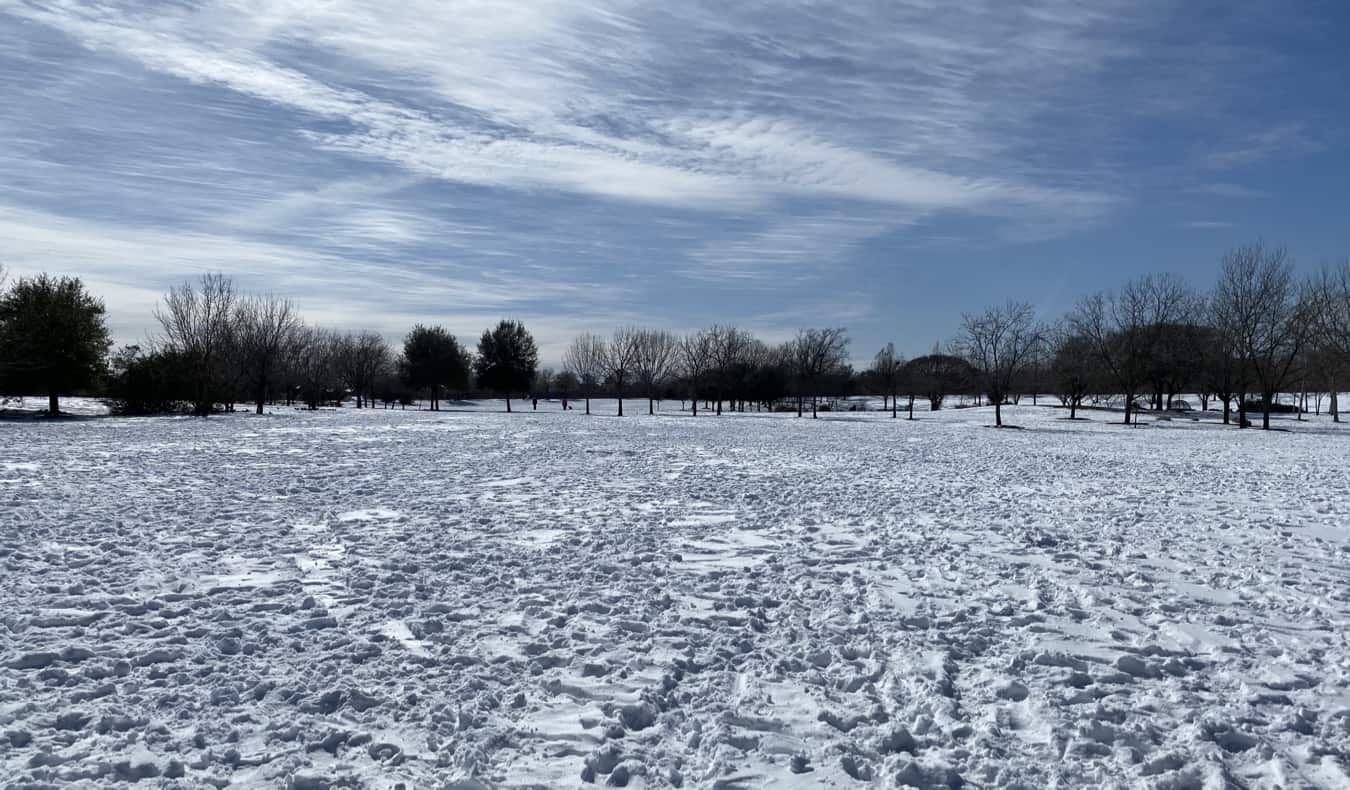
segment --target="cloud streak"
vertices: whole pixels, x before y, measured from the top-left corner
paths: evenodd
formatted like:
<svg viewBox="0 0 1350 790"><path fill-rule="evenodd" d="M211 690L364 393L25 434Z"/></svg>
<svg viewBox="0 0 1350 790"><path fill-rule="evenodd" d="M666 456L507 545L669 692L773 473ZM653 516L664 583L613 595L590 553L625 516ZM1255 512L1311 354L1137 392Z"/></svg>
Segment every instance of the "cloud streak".
<svg viewBox="0 0 1350 790"><path fill-rule="evenodd" d="M1152 194L1184 192L1199 202L1270 195L1245 174L1267 160L1321 151L1332 136L1312 118L1253 115L1247 108L1285 62L1255 44L1267 30L1296 35L1278 15L1169 0L974 2L943 5L921 0L862 5L820 2L660 3L643 0L410 0L395 4L353 0L202 0L183 2L0 0L0 87L13 106L0 120L0 176L10 188L1 219L16 242L4 254L26 267L83 267L140 310L139 294L202 269L226 270L269 287L307 294L327 316L388 311L391 324L436 310L478 316L512 311L562 328L571 314L603 322L636 315L680 324L733 311L790 324L841 309L861 322L878 321L866 298L837 283L894 250L1005 249L1103 231ZM1207 204L1187 207L1202 216L1223 209Z"/></svg>

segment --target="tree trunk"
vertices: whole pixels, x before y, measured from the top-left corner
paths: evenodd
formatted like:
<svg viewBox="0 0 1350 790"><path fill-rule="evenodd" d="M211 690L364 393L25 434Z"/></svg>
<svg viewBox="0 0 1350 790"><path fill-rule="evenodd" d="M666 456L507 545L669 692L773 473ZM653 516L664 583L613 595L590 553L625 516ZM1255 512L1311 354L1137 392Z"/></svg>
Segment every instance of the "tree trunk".
<svg viewBox="0 0 1350 790"><path fill-rule="evenodd" d="M1335 423L1340 423L1340 415L1338 405L1338 395L1336 383L1333 383L1329 410Z"/></svg>
<svg viewBox="0 0 1350 790"><path fill-rule="evenodd" d="M696 394L691 400L692 414L693 417L697 417L698 411L698 398Z"/></svg>
<svg viewBox="0 0 1350 790"><path fill-rule="evenodd" d="M1223 424L1227 425L1231 424L1231 398L1223 397Z"/></svg>
<svg viewBox="0 0 1350 790"><path fill-rule="evenodd" d="M623 398L620 392L618 395L618 416L621 417L623 416Z"/></svg>
<svg viewBox="0 0 1350 790"><path fill-rule="evenodd" d="M585 415L591 415L590 404L590 399L588 394L585 399L586 406L585 407Z"/></svg>
<svg viewBox="0 0 1350 790"><path fill-rule="evenodd" d="M1131 412L1133 403L1133 397L1127 396L1125 406L1124 424L1129 425L1130 423Z"/></svg>
<svg viewBox="0 0 1350 790"><path fill-rule="evenodd" d="M813 394L812 401L812 415L813 419L817 419L817 397Z"/></svg>
<svg viewBox="0 0 1350 790"><path fill-rule="evenodd" d="M1071 421L1076 419L1076 409L1078 405L1078 398L1071 398L1069 404L1071 412L1070 413L1070 419Z"/></svg>
<svg viewBox="0 0 1350 790"><path fill-rule="evenodd" d="M797 411L796 416L799 418L803 416L803 404L804 400L803 396L799 394L797 401Z"/></svg>
<svg viewBox="0 0 1350 790"><path fill-rule="evenodd" d="M1272 394L1263 393L1263 419L1262 426L1263 430L1269 430L1270 424L1270 415L1272 403Z"/></svg>
<svg viewBox="0 0 1350 790"><path fill-rule="evenodd" d="M507 413L512 413L511 400L509 394L506 397L506 409Z"/></svg>
<svg viewBox="0 0 1350 790"><path fill-rule="evenodd" d="M654 399L649 397L649 416L654 416Z"/></svg>
<svg viewBox="0 0 1350 790"><path fill-rule="evenodd" d="M48 400L49 404L48 408L49 416L55 417L59 415L59 395L54 388L49 390Z"/></svg>
<svg viewBox="0 0 1350 790"><path fill-rule="evenodd" d="M1002 398L998 399L995 399L996 427L1002 427L1001 412L1001 408Z"/></svg>
<svg viewBox="0 0 1350 790"><path fill-rule="evenodd" d="M891 415L893 419L897 418L898 408L898 396L891 394L891 407L892 415Z"/></svg>
<svg viewBox="0 0 1350 790"><path fill-rule="evenodd" d="M914 420L913 408L914 406L914 399L911 395L908 400L907 406L908 412L908 420Z"/></svg>

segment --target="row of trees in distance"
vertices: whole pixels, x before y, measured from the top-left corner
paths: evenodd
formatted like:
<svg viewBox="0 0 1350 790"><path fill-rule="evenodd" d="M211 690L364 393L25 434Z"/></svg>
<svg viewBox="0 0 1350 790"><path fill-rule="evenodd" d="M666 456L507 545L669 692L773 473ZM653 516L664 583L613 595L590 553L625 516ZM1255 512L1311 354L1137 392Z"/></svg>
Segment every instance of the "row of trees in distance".
<svg viewBox="0 0 1350 790"><path fill-rule="evenodd" d="M446 396L488 392L505 398L508 412L513 396L581 397L588 415L592 396L617 397L621 416L625 398L646 397L650 415L661 398L680 398L696 417L701 403L709 410L787 409L815 415L839 396L874 394L896 418L902 397L910 419L917 398L936 411L953 394L988 400L1001 427L1003 404L1052 392L1075 419L1078 409L1092 402L1120 402L1128 424L1140 409L1171 409L1182 393L1198 394L1202 410L1219 404L1224 422L1247 426L1249 409L1260 409L1265 428L1283 393L1294 393L1300 414L1311 396L1319 413L1324 392L1330 396L1330 413L1339 421L1338 390L1350 372L1350 261L1299 280L1286 251L1256 242L1225 254L1217 282L1207 291L1197 291L1173 275L1144 275L1117 289L1090 294L1057 320L1041 321L1030 304L1011 302L964 315L958 336L911 360L887 343L861 372L850 366L850 340L844 328L804 328L787 341L770 345L743 328L720 324L681 335L659 328L621 327L606 336L583 332L566 348L561 370L539 369L536 342L522 323L508 319L483 332L473 353L443 327L417 325L395 350L378 332L335 332L306 324L292 301L274 296L241 294L225 275L207 275L169 290L154 313L162 332L151 344L125 346L111 355L103 305L75 279L41 275L0 285L0 393L47 393L52 414L62 393L98 391L122 414L187 410L202 416L250 402L260 414L268 402L317 406L353 397L358 407L427 401L434 411Z"/></svg>

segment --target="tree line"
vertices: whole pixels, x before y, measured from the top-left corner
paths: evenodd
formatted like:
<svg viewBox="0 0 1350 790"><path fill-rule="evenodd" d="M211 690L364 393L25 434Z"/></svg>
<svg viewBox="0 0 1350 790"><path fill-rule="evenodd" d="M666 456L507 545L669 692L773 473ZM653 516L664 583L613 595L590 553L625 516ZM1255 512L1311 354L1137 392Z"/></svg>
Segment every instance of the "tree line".
<svg viewBox="0 0 1350 790"><path fill-rule="evenodd" d="M964 315L958 335L911 360L887 343L862 371L850 365L850 338L844 328L803 328L787 341L770 344L742 328L721 324L682 334L630 325L604 335L583 332L566 347L560 370L539 367L536 342L521 322L507 319L484 331L472 351L442 326L414 326L397 349L376 332L340 332L307 324L292 301L272 295L240 293L230 278L214 273L170 289L155 310L158 338L111 352L104 305L75 278L40 275L6 283L0 270L0 394L48 394L50 414L58 414L60 394L101 395L118 414L185 412L203 416L249 404L260 414L269 402L316 408L354 398L357 408L405 406L423 398L437 411L447 397L490 393L511 402L519 397L579 399L589 415L591 397L615 397L622 417L625 399L646 398L650 415L660 400L679 399L696 417L699 411L788 410L813 417L851 395L879 396L894 419L903 407L912 420L916 398L938 411L951 396L971 397L994 406L995 425L1003 426L1002 405L1051 393L1075 420L1081 407L1120 403L1128 424L1144 409L1162 411L1178 406L1181 393L1198 394L1201 410L1220 405L1224 423L1247 427L1255 409L1268 429L1273 410L1320 410L1325 395L1334 420L1339 421L1338 391L1350 370L1350 261L1299 279L1287 251L1257 242L1226 253L1216 284L1201 292L1174 275L1144 275L1116 289L1089 294L1063 316L1044 322L1029 303L1011 302ZM1295 394L1293 405L1278 402L1281 392Z"/></svg>

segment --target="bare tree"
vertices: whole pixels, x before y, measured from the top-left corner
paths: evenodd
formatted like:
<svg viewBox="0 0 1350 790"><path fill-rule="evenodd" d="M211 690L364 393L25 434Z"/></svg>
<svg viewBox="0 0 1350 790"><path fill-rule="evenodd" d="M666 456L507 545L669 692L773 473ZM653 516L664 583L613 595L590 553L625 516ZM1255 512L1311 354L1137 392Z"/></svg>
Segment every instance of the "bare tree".
<svg viewBox="0 0 1350 790"><path fill-rule="evenodd" d="M897 354L893 343L889 343L875 355L872 369L877 385L882 391L884 396L889 396L890 400L892 418L896 418L898 413L898 396L902 374L906 361L903 356Z"/></svg>
<svg viewBox="0 0 1350 790"><path fill-rule="evenodd" d="M297 341L302 322L293 304L289 300L270 295L245 299L239 305L237 317L238 346L245 385L254 397L256 414L262 414L265 402L283 364L289 347Z"/></svg>
<svg viewBox="0 0 1350 790"><path fill-rule="evenodd" d="M1125 398L1124 422L1129 425L1136 401L1148 382L1161 330L1182 321L1194 305L1194 297L1182 281L1174 276L1149 274L1130 282L1117 293L1096 293L1080 301L1071 317L1075 332L1089 338L1103 367Z"/></svg>
<svg viewBox="0 0 1350 790"><path fill-rule="evenodd" d="M1231 424L1232 408L1235 401L1238 407L1240 426L1246 422L1245 410L1246 394L1250 383L1251 371L1240 339L1231 321L1227 319L1225 312L1227 308L1216 293L1211 294L1207 304L1208 337L1200 346L1201 386L1211 392L1222 404L1222 420L1225 425Z"/></svg>
<svg viewBox="0 0 1350 790"><path fill-rule="evenodd" d="M603 339L589 333L584 333L576 337L564 354L563 361L565 370L575 376L585 398L585 414L590 415L590 397L605 371L607 355L606 343Z"/></svg>
<svg viewBox="0 0 1350 790"><path fill-rule="evenodd" d="M310 410L317 410L321 404L338 394L342 381L338 365L343 339L332 331L316 327L305 327L299 331L299 347L297 374L302 399Z"/></svg>
<svg viewBox="0 0 1350 790"><path fill-rule="evenodd" d="M610 342L606 344L603 360L603 368L608 381L614 387L618 400L618 416L623 416L623 392L638 363L639 347L641 334L639 330L633 327L622 327L615 330Z"/></svg>
<svg viewBox="0 0 1350 790"><path fill-rule="evenodd" d="M1055 389L1062 404L1070 409L1069 420L1077 420L1076 411L1084 400L1100 382L1101 370L1091 339L1077 333L1069 322L1061 321L1049 332L1050 367Z"/></svg>
<svg viewBox="0 0 1350 790"><path fill-rule="evenodd" d="M968 361L954 353L957 349L949 348L946 352L936 342L930 353L910 360L905 366L904 379L910 396L909 405L909 419L913 419L913 401L916 393L928 399L930 411L939 411L948 396L964 389L974 376Z"/></svg>
<svg viewBox="0 0 1350 790"><path fill-rule="evenodd" d="M393 352L381 334L369 330L358 333L347 333L337 338L336 362L343 384L355 395L357 409L367 405L374 409L375 391L378 383L395 370Z"/></svg>
<svg viewBox="0 0 1350 790"><path fill-rule="evenodd" d="M1251 369L1262 396L1263 429L1269 429L1269 417L1274 398L1288 378L1309 335L1312 300L1300 290L1294 278L1292 262L1284 248L1266 248L1262 242L1237 247L1225 255L1215 293L1215 300L1223 329L1231 335Z"/></svg>
<svg viewBox="0 0 1350 790"><path fill-rule="evenodd" d="M649 415L653 415L657 389L662 384L669 374L675 361L677 343L674 335L664 330L653 330L643 329L638 334L635 372L638 382L643 386L649 400Z"/></svg>
<svg viewBox="0 0 1350 790"><path fill-rule="evenodd" d="M192 383L194 415L207 416L216 402L235 338L238 298L231 280L221 274L206 274L201 277L196 287L190 282L172 289L164 296L163 305L155 308L154 315L162 327L165 344L181 356L189 368L187 374Z"/></svg>
<svg viewBox="0 0 1350 790"><path fill-rule="evenodd" d="M1002 427L1001 406L1010 393L1013 384L1044 340L1044 330L1036 323L1034 307L1030 303L1009 302L1004 305L987 308L983 314L964 314L962 347L968 360L977 373L986 394L995 407L996 427Z"/></svg>
<svg viewBox="0 0 1350 790"><path fill-rule="evenodd" d="M712 337L705 328L695 332L691 332L680 339L680 345L677 352L680 372L689 388L689 394L694 410L694 416L698 417L698 402L699 390L708 374L708 370L712 365Z"/></svg>
<svg viewBox="0 0 1350 790"><path fill-rule="evenodd" d="M716 397L716 414L721 414L724 399L734 399L738 369L745 361L754 339L749 333L732 326L715 325L708 330L708 335L711 341L712 367Z"/></svg>
<svg viewBox="0 0 1350 790"><path fill-rule="evenodd" d="M817 418L817 404L820 382L825 376L846 366L848 362L847 350L849 339L844 328L800 329L797 337L791 341L790 352L791 363L798 382L798 417L802 416L804 395L809 390L811 395L813 419Z"/></svg>
<svg viewBox="0 0 1350 790"><path fill-rule="evenodd" d="M1339 390L1350 367L1350 260L1346 260L1334 267L1324 267L1314 279L1313 290L1315 305L1312 324L1316 337L1316 344L1322 353L1325 369L1323 373L1330 396L1330 412L1334 422L1340 422L1339 403Z"/></svg>

